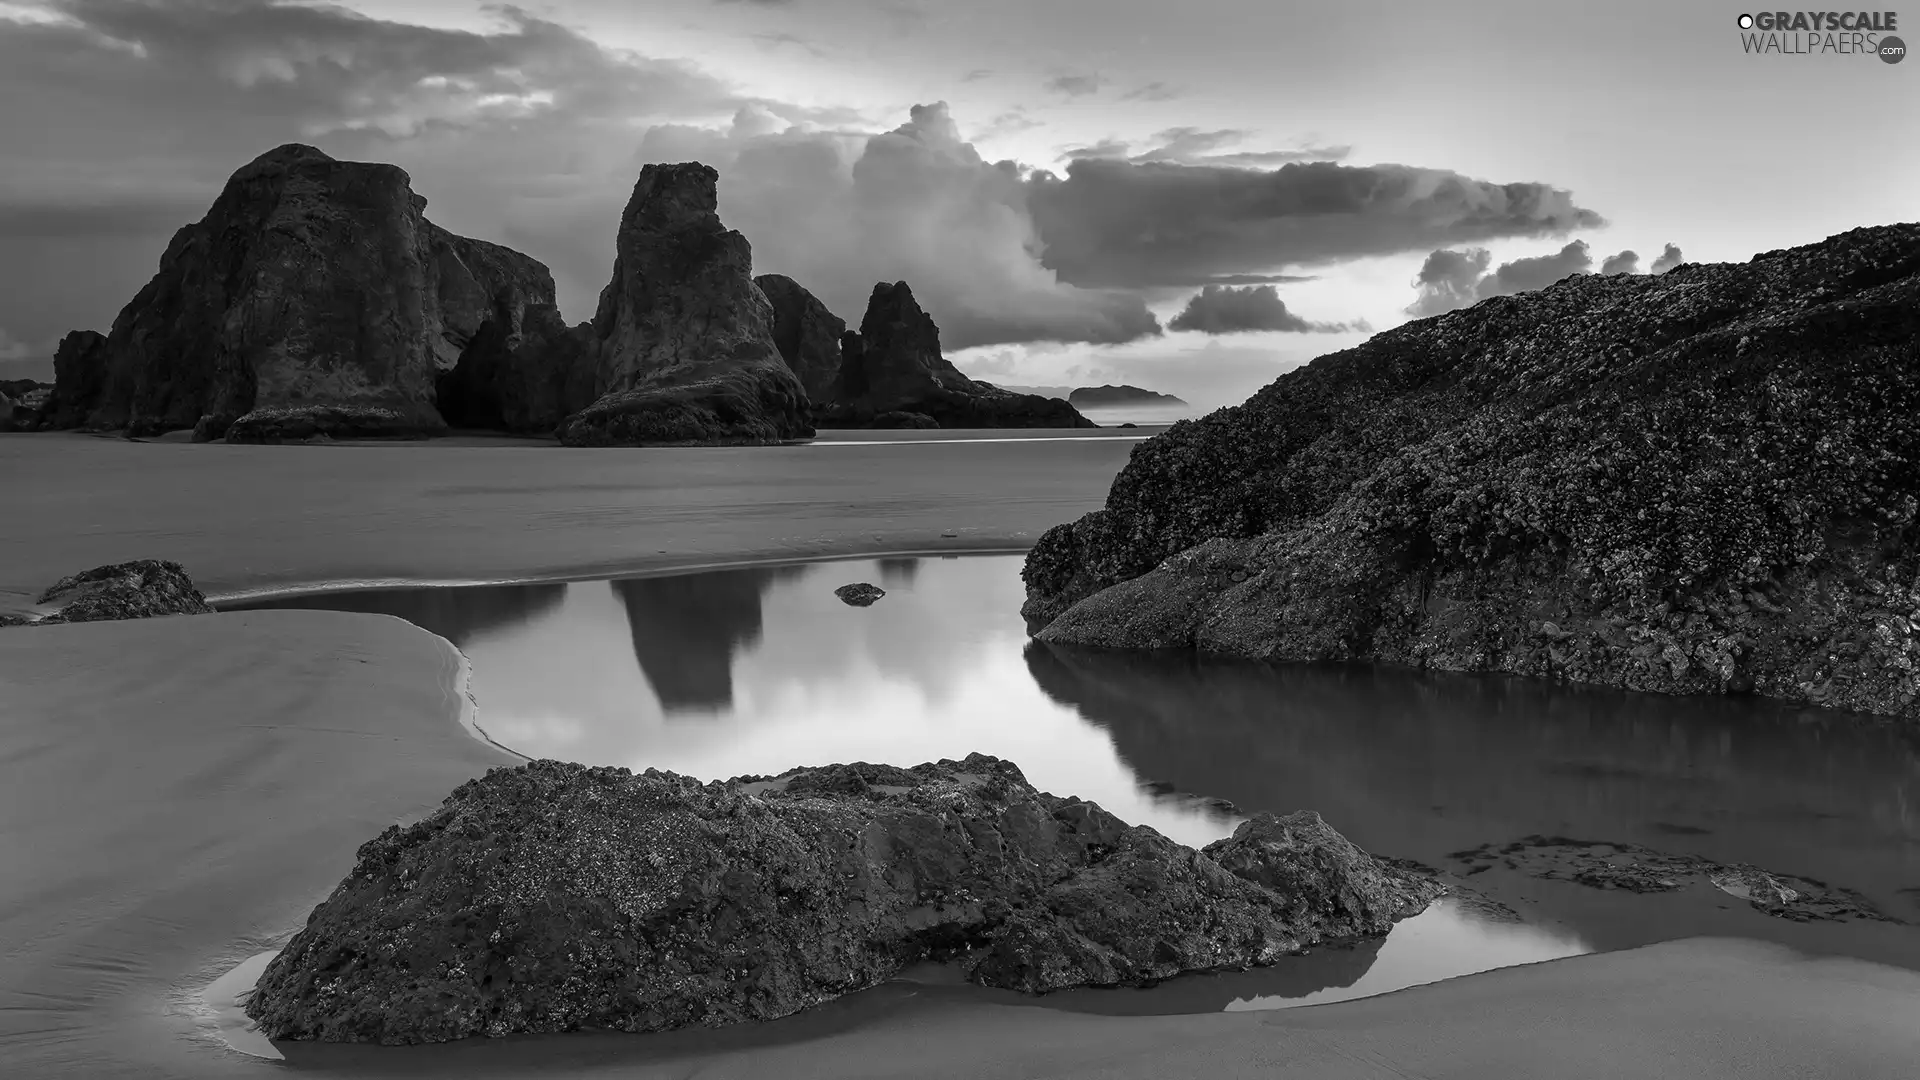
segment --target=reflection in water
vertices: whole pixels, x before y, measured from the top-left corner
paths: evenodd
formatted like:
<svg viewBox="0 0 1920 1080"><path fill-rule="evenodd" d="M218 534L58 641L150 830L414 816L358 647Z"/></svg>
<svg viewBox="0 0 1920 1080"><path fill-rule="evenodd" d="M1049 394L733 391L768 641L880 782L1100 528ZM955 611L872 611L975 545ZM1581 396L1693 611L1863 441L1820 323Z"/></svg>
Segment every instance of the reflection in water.
<svg viewBox="0 0 1920 1080"><path fill-rule="evenodd" d="M1905 890L1920 887L1920 755L1896 731L1756 699L1670 698L1523 680L1332 666L1271 666L1049 647L1031 642L1017 612L1023 598L1018 556L847 561L572 585L338 593L274 604L397 613L458 642L471 658L479 724L496 740L532 756L675 771L710 779L856 759L907 765L980 751L1015 761L1039 789L1087 798L1196 847L1228 834L1239 818L1194 796L1228 799L1244 811L1314 809L1365 849L1444 867L1446 853L1537 833L1628 842L1807 876L1862 890L1885 910L1916 914ZM1707 898L1631 897L1553 883L1560 891L1501 881L1499 869L1467 880L1528 916L1502 919L1451 901L1401 925L1384 943L1321 951L1266 971L1172 981L1136 1000L1125 995L1049 996L1053 1006L1163 1012L1178 1008L1271 1007L1366 994L1490 967L1694 933L1801 934L1792 944L1892 959L1905 953L1868 933L1916 933L1905 927L1801 927ZM832 589L860 580L881 582L888 595L867 609L842 604ZM701 723L670 721L687 708L700 711Z"/></svg>
<svg viewBox="0 0 1920 1080"><path fill-rule="evenodd" d="M276 608L343 610L392 615L404 618L464 648L483 634L517 628L560 606L569 587L562 583L537 584L406 589L349 590L248 602L223 603L218 607L224 611Z"/></svg>
<svg viewBox="0 0 1920 1080"><path fill-rule="evenodd" d="M799 566L773 566L726 571L718 574L676 575L616 580L610 583L624 605L635 658L667 713L683 710L725 710L733 704L731 671L734 653L758 645L762 631L762 598L774 582L798 577L806 568Z"/></svg>
<svg viewBox="0 0 1920 1080"><path fill-rule="evenodd" d="M1265 666L1182 656L1127 655L1031 643L1024 649L1030 672L1051 697L1110 731L1119 752L1132 766L1182 787L1231 799L1245 810L1313 808L1362 847L1437 864L1448 851L1537 833L1616 840L1815 877L1861 888L1887 910L1897 910L1896 886L1920 880L1920 754L1903 730L1754 698L1680 698L1508 678L1316 665Z"/></svg>

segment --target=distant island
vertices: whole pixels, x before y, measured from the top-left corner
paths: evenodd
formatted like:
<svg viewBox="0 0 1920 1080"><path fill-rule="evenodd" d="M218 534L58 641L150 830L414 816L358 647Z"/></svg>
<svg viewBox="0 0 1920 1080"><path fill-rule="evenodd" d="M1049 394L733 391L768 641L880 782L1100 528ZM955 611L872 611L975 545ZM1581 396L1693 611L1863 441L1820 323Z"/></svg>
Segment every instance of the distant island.
<svg viewBox="0 0 1920 1080"><path fill-rule="evenodd" d="M1129 385L1089 387L1000 385L1002 389L1015 393L1067 400L1078 409L1123 406L1151 405L1190 408L1189 403L1180 398L1147 390Z"/></svg>
<svg viewBox="0 0 1920 1080"><path fill-rule="evenodd" d="M1188 407L1188 403L1178 397L1159 393L1128 385L1103 385L1098 387L1085 387L1072 390L1068 397L1069 403L1079 409L1124 406L1148 405Z"/></svg>

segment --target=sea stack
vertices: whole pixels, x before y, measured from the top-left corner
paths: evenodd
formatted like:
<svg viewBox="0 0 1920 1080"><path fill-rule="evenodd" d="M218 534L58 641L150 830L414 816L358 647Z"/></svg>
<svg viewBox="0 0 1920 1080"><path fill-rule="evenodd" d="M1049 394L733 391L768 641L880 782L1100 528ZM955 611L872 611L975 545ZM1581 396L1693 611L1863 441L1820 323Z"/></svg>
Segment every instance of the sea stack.
<svg viewBox="0 0 1920 1080"><path fill-rule="evenodd" d="M316 436L417 436L445 429L435 405L435 378L496 308L553 302L553 282L545 266L508 249L450 234L423 218L426 200L412 192L406 171L388 164L339 161L310 146L289 143L261 156L234 173L204 219L175 233L155 276L121 312L103 343L71 334L58 359L53 426L80 426L141 436L192 427L198 440L269 441Z"/></svg>
<svg viewBox="0 0 1920 1080"><path fill-rule="evenodd" d="M817 403L833 400L841 363L841 341L846 332L846 324L811 293L786 275L766 274L753 279L771 303L773 312L772 337L782 357L804 386L811 401Z"/></svg>
<svg viewBox="0 0 1920 1080"><path fill-rule="evenodd" d="M1182 648L1269 661L1369 660L1440 669L1503 672L1670 693L1745 692L1854 711L1920 718L1920 378L1920 223L1851 230L1810 246L1764 253L1743 264L1684 265L1661 275L1576 275L1547 288L1412 322L1282 376L1242 405L1182 424L1136 447L1101 509L1045 533L1025 561L1026 617L1046 624L1041 641L1134 648Z"/></svg>
<svg viewBox="0 0 1920 1080"><path fill-rule="evenodd" d="M559 440L573 446L673 444L764 444L813 435L806 392L773 343L773 308L751 274L750 244L739 232L726 229L717 215L717 171L698 162L644 167L620 222L612 280L602 292L592 328L597 345L594 372L596 401L559 425Z"/></svg>
<svg viewBox="0 0 1920 1080"><path fill-rule="evenodd" d="M842 337L840 370L833 398L816 411L817 422L827 427L934 426L913 420L921 416L942 427L1096 427L1064 400L1015 393L966 377L942 356L937 324L920 307L907 282L876 284L859 331Z"/></svg>

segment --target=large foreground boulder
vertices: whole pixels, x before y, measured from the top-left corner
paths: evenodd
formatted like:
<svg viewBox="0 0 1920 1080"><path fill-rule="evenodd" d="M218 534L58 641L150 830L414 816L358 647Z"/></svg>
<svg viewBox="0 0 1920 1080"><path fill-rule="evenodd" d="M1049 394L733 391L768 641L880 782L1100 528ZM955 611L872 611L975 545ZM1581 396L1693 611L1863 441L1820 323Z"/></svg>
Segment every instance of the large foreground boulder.
<svg viewBox="0 0 1920 1080"><path fill-rule="evenodd" d="M775 1018L874 984L923 959L956 960L974 982L1035 993L1083 985L1142 984L1188 971L1259 965L1327 939L1380 934L1436 897L1441 886L1390 867L1355 848L1313 815L1264 816L1198 853L1081 800L1038 793L1011 763L980 755L911 768L862 764L795 769L779 777L703 783L680 775L545 762L495 770L458 788L432 816L409 828L392 827L360 848L356 867L263 973L245 1008L270 1038L409 1043L588 1028L643 1032Z"/></svg>
<svg viewBox="0 0 1920 1080"><path fill-rule="evenodd" d="M60 604L58 611L39 620L37 624L70 623L144 618L165 615L210 613L214 611L178 562L147 559L99 567L63 578L38 597L36 604Z"/></svg>
<svg viewBox="0 0 1920 1080"><path fill-rule="evenodd" d="M937 325L918 305L907 282L876 284L859 331L842 336L841 365L830 399L816 402L815 421L822 427L902 426L874 422L887 414L915 414L932 418L941 428L1096 427L1070 404L1060 399L1015 393L965 376L942 356Z"/></svg>
<svg viewBox="0 0 1920 1080"><path fill-rule="evenodd" d="M1920 224L1857 229L1802 248L1767 252L1744 264L1686 265L1662 275L1585 276L1400 327L1286 374L1242 405L1179 424L1136 448L1101 509L1046 533L1026 559L1027 614L1043 641L1138 648L1184 648L1264 660L1376 660L1446 669L1508 672L1667 692L1751 692L1851 710L1920 718L1920 383Z"/></svg>
<svg viewBox="0 0 1920 1080"><path fill-rule="evenodd" d="M813 435L806 392L773 343L773 307L752 277L750 244L739 232L726 229L717 215L717 171L702 164L645 165L620 221L612 279L602 293L592 326L597 341L594 371L597 400L562 423L556 433L564 444L578 446L673 444L764 444Z"/></svg>
<svg viewBox="0 0 1920 1080"><path fill-rule="evenodd" d="M120 313L108 337L70 335L56 358L56 389L47 424L150 435L190 427L198 440L271 441L315 435L424 435L445 429L435 405L435 382L494 311L553 301L553 281L545 266L506 248L453 235L424 219L425 199L413 193L405 170L386 164L338 161L310 146L287 144L263 155L234 173L204 219L178 230L162 257L158 273Z"/></svg>

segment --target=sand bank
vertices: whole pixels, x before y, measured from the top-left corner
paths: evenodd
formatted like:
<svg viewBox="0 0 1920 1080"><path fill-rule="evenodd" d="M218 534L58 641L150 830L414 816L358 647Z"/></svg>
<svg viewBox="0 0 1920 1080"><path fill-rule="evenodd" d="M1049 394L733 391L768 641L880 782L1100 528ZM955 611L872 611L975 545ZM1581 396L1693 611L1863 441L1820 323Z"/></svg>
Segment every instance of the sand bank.
<svg viewBox="0 0 1920 1080"><path fill-rule="evenodd" d="M468 735L458 723L465 697L460 656L445 641L396 618L315 611L271 611L0 631L0 911L0 1059L8 1076L200 1075L232 1052L183 1038L195 1025L178 1013L181 998L245 955L277 945L350 870L355 848L390 823L426 812L462 781L512 759Z"/></svg>
<svg viewBox="0 0 1920 1080"><path fill-rule="evenodd" d="M0 498L15 511L0 534L0 610L25 610L38 592L68 573L130 558L160 558L180 561L209 598L338 582L483 582L605 575L759 560L914 552L1024 549L1048 528L1098 507L1137 439L1025 437L976 442L945 440L898 444L625 450L574 449L509 439L324 446L245 446L139 443L62 433L0 436Z"/></svg>

